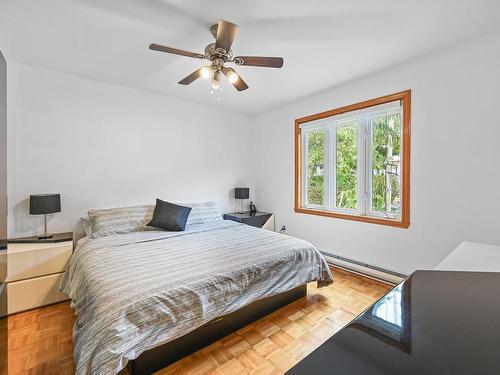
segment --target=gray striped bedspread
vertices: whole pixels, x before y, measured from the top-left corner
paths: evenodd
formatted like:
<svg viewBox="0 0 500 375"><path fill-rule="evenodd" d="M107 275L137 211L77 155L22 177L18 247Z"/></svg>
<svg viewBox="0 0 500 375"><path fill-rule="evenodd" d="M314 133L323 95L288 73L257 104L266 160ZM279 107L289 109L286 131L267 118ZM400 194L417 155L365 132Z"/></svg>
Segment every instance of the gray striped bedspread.
<svg viewBox="0 0 500 375"><path fill-rule="evenodd" d="M175 339L218 317L234 311L256 300L281 293L308 282L317 281L320 287L332 283L332 275L322 255L307 241L229 221L220 221L211 223L189 225L184 232L145 231L80 240L61 282L61 290L69 295L77 317L73 333L76 374L116 374L131 360L137 358L142 352Z"/></svg>

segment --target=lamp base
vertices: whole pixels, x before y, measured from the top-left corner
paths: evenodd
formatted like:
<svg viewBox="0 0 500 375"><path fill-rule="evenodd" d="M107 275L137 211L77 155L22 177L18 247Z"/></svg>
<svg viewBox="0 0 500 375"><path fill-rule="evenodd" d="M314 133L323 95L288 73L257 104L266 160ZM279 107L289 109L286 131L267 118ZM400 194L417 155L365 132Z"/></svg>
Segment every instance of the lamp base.
<svg viewBox="0 0 500 375"><path fill-rule="evenodd" d="M240 210L236 212L239 214L246 214L246 211L244 209L244 199L239 199L240 201Z"/></svg>

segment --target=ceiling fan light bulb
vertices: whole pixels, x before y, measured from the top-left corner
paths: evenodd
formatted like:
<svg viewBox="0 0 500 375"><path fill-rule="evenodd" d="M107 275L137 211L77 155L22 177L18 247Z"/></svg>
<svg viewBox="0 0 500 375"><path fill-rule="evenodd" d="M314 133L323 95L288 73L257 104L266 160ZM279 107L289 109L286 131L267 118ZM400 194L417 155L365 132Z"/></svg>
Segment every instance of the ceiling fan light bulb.
<svg viewBox="0 0 500 375"><path fill-rule="evenodd" d="M206 66L201 69L201 74L202 78L207 79L211 76L211 69L208 67Z"/></svg>
<svg viewBox="0 0 500 375"><path fill-rule="evenodd" d="M231 70L230 72L229 70L228 76L228 80L233 84L237 82L239 78L239 77L235 72Z"/></svg>
<svg viewBox="0 0 500 375"><path fill-rule="evenodd" d="M212 79L211 84L211 85L214 90L218 90L220 87L220 79L214 76Z"/></svg>

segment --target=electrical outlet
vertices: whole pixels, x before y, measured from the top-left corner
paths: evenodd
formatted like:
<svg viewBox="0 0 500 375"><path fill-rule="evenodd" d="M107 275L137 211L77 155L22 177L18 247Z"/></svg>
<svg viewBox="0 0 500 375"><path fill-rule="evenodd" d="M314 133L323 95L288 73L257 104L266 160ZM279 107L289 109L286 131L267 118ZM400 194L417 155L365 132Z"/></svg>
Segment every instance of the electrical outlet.
<svg viewBox="0 0 500 375"><path fill-rule="evenodd" d="M280 230L280 233L282 233L286 232L286 227L287 226L283 225Z"/></svg>

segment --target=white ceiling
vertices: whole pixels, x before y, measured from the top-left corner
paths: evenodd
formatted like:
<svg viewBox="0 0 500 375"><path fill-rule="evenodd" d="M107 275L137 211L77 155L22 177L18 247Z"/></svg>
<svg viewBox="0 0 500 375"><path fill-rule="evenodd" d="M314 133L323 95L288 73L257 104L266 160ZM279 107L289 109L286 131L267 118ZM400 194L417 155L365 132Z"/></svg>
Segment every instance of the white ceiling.
<svg viewBox="0 0 500 375"><path fill-rule="evenodd" d="M177 85L178 81L204 63L199 60L149 51L147 46L152 42L202 53L204 46L214 41L207 28L221 18L236 23L241 27L232 48L236 55L284 56L284 69L245 67L236 68L251 88L239 94L228 83L224 84L219 105L243 113L252 114L398 63L465 41L500 28L500 2L496 0L325 0L318 1L266 0L242 1L222 0L0 0L0 51L10 60L106 82L199 102L217 104L217 99L210 92L210 84L202 78L189 86Z"/></svg>

